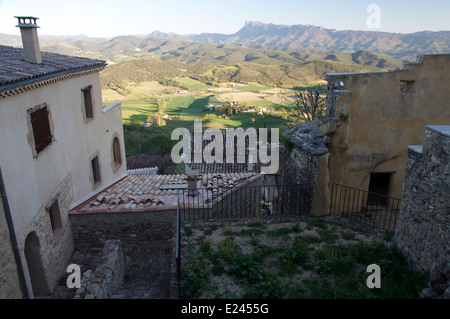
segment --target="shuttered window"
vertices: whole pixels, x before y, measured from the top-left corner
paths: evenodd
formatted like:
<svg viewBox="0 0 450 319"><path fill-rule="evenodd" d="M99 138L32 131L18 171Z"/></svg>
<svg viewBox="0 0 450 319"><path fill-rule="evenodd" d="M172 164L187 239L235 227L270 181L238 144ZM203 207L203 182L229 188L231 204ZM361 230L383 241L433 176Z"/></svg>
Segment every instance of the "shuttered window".
<svg viewBox="0 0 450 319"><path fill-rule="evenodd" d="M52 143L52 137L49 120L49 112L46 105L30 113L35 145L36 152L39 153L43 150L50 144Z"/></svg>

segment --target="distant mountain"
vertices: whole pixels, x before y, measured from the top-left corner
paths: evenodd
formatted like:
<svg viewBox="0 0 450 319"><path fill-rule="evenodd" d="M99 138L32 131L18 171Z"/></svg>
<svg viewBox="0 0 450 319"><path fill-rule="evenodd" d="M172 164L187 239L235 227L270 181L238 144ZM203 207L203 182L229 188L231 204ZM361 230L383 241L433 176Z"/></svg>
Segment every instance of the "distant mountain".
<svg viewBox="0 0 450 319"><path fill-rule="evenodd" d="M104 42L98 42L81 40L69 41L50 41L41 43L41 50L62 54L84 56L106 60L110 63L117 63L141 58L163 60L173 60L185 63L229 63L250 62L264 64L288 65L293 64L304 64L309 62L326 60L351 65L360 65L383 69L394 69L403 67L403 61L378 53L373 53L366 51L361 51L349 53L333 52L332 53L306 49L298 50L284 48L266 47L260 46L256 48L232 44L216 43L208 43L197 41L160 37L119 36Z"/></svg>
<svg viewBox="0 0 450 319"><path fill-rule="evenodd" d="M433 32L427 31L407 34L367 31L358 31L346 30L342 31L309 25L281 25L269 24L251 21L246 21L245 26L235 34L229 35L203 34L190 36L192 40L212 42L219 42L244 45L280 47L294 49L300 49L305 48L326 51L333 51L349 53L362 50L386 54L399 59L415 59L416 55L450 53L450 31Z"/></svg>
<svg viewBox="0 0 450 319"><path fill-rule="evenodd" d="M319 52L330 52L321 58L333 61L347 58L336 55L339 53L354 54L348 62L385 68L398 68L398 60L416 61L417 55L450 53L450 31L433 32L427 31L408 34L367 31L335 30L309 25L280 25L246 21L244 27L233 35L210 33L183 35L155 31L147 35L131 36L120 36L113 38L90 38L83 35L75 36L40 36L41 48L52 52L87 56L105 59L112 63L137 58L148 58L175 59L185 62L204 62L220 60L227 62L249 61L271 63L279 60L289 63L304 59L305 52L313 55ZM0 33L0 44L21 46L20 37ZM254 51L260 48L264 53Z"/></svg>

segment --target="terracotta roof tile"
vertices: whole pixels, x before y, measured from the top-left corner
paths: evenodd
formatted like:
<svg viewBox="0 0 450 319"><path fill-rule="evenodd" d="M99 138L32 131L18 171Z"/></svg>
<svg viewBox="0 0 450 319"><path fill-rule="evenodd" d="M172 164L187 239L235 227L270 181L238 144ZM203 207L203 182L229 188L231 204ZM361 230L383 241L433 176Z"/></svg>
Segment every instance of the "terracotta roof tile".
<svg viewBox="0 0 450 319"><path fill-rule="evenodd" d="M22 84L23 82L36 80L37 81L44 77L56 76L62 73L79 71L79 70L106 66L106 62L104 61L79 57L56 54L55 53L41 52L42 63L38 64L26 61L23 49L0 45L0 92Z"/></svg>
<svg viewBox="0 0 450 319"><path fill-rule="evenodd" d="M161 190L160 187L166 184L187 184L187 175L148 175L138 176L132 175L125 178L96 195L86 202L73 210L71 213L87 213L124 212L145 211L168 210L176 209L177 205L177 190ZM220 200L227 195L230 190L235 189L261 177L261 174L253 173L232 173L220 174L207 174L198 176L197 186L200 191L191 205L200 205L209 204L216 200ZM184 190L186 198L188 191ZM183 197L180 191L180 200ZM189 205L185 203L181 205Z"/></svg>

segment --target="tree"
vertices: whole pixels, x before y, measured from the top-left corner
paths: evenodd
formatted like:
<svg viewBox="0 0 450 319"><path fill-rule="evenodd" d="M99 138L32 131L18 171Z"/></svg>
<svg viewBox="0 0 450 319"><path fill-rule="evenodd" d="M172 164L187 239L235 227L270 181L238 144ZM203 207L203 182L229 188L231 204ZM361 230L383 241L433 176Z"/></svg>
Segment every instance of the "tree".
<svg viewBox="0 0 450 319"><path fill-rule="evenodd" d="M326 107L326 103L327 97L321 97L319 92L315 89L304 92L296 89L293 97L292 98L291 105L293 106L297 116L304 120L308 122L316 120L324 117Z"/></svg>
<svg viewBox="0 0 450 319"><path fill-rule="evenodd" d="M161 99L157 99L157 107L158 113L163 113L167 107L167 104L170 103L171 103L171 98L167 99L159 98Z"/></svg>
<svg viewBox="0 0 450 319"><path fill-rule="evenodd" d="M164 126L166 125L166 121L163 118L164 114L162 113L157 112L157 113L150 114L147 118L147 123L151 123L155 122L158 127Z"/></svg>

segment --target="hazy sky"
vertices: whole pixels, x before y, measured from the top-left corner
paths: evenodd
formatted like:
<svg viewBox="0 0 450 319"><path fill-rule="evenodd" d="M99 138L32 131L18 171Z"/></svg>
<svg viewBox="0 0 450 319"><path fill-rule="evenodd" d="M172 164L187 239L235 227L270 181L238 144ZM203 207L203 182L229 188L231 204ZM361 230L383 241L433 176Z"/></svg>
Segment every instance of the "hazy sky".
<svg viewBox="0 0 450 319"><path fill-rule="evenodd" d="M408 33L427 30L435 31L450 30L450 0L368 0L322 0L318 1L306 0L76 0L0 0L0 33L19 34L19 29L15 27L17 20L13 16L34 16L39 18L38 22L40 35L67 35L84 34L90 36L113 36L131 34L147 34L155 30L184 34L210 32L232 34L242 28L246 20L288 25L307 24L342 30L365 30ZM379 28L369 28L367 21L375 11L367 12L367 7L372 4L376 4L380 10L379 19Z"/></svg>

